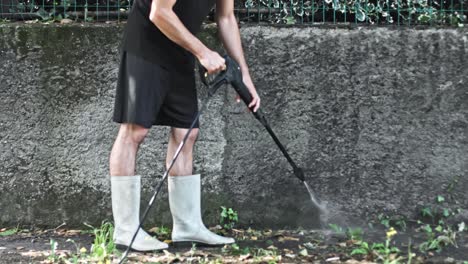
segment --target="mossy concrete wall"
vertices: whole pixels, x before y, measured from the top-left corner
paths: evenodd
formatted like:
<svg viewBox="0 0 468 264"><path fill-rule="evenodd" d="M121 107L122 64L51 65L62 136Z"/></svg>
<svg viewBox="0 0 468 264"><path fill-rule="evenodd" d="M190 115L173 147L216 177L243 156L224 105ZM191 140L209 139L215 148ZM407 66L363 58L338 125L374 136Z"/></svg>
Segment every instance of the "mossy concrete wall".
<svg viewBox="0 0 468 264"><path fill-rule="evenodd" d="M327 202L332 222L351 223L353 219L369 220L381 213L415 218L423 205L433 204L437 194L448 197L446 206L468 209L468 30L464 29L315 28L285 28L250 26L241 29L247 60L271 125L299 165L305 168L307 180L321 199ZM79 225L84 222L97 223L111 216L108 170L108 157L118 126L111 119L119 59L118 51L123 25L74 25L68 26L7 24L0 27L0 223L5 224L29 224L55 226L65 222L69 225ZM292 174L288 164L262 127L245 110L243 106L234 104L234 92L226 88L215 95L201 121L201 134L196 148L195 170L203 175L203 200L205 221L210 224L216 223L220 205L237 209L243 225L278 226L317 225L319 219L309 200L305 188ZM162 177L168 128L154 128L139 151L138 173L144 176L143 205L148 200L153 187ZM171 224L167 195L165 191L158 198L147 224ZM219 50L213 27L200 35L203 40ZM205 88L199 86L200 99L206 96Z"/></svg>

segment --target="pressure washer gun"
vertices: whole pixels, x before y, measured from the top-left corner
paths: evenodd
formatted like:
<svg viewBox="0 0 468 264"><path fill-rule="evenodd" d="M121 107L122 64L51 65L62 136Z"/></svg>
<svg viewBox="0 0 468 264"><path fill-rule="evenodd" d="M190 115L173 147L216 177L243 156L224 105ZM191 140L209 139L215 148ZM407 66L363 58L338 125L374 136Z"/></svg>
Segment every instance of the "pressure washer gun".
<svg viewBox="0 0 468 264"><path fill-rule="evenodd" d="M224 57L226 62L226 69L215 76L212 80L208 80L209 77L205 68L201 67L199 72L202 82L212 89L209 90L213 93L224 84L230 84L236 91L247 106L250 104L253 98L243 81L242 74L239 64L229 56L225 55ZM299 167L296 164L292 159L271 128L260 108L255 112L251 109L250 109L255 117L266 129L277 145L292 167L295 175L297 177L303 182L305 181L303 170Z"/></svg>

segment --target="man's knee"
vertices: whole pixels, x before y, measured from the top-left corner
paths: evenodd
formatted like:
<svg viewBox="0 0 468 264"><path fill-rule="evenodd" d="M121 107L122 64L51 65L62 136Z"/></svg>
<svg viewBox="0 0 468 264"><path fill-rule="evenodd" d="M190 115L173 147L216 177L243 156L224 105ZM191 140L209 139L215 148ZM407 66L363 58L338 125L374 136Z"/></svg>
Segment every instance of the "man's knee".
<svg viewBox="0 0 468 264"><path fill-rule="evenodd" d="M120 127L118 136L127 143L140 144L144 139L150 130L139 125L133 124L121 124Z"/></svg>
<svg viewBox="0 0 468 264"><path fill-rule="evenodd" d="M172 132L172 136L176 143L176 144L180 144L188 131L188 129L185 129L173 128L171 134ZM200 129L196 128L192 130L187 138L186 144L194 144L197 139L199 131L199 130Z"/></svg>
<svg viewBox="0 0 468 264"><path fill-rule="evenodd" d="M198 137L199 129L193 129L189 135L188 137L188 141L191 143L195 143L195 141L196 141Z"/></svg>

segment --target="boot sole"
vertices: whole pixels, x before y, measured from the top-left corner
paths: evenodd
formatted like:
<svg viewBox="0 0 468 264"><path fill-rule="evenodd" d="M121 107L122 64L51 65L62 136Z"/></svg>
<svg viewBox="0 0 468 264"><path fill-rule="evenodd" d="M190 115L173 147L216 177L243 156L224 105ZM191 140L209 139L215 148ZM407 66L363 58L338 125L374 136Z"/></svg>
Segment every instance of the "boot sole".
<svg viewBox="0 0 468 264"><path fill-rule="evenodd" d="M131 250L129 251L134 252L147 252L160 251L164 250L169 248L156 249L150 250L142 250L134 249L133 247L129 249ZM128 247L127 245L119 244L115 244L115 247L120 250L122 251L126 251Z"/></svg>
<svg viewBox="0 0 468 264"><path fill-rule="evenodd" d="M192 247L193 244L197 245L195 246L210 247L221 247L225 245L231 244L232 243L224 244L208 244L203 242L191 241L172 241L170 245L176 248L187 247Z"/></svg>

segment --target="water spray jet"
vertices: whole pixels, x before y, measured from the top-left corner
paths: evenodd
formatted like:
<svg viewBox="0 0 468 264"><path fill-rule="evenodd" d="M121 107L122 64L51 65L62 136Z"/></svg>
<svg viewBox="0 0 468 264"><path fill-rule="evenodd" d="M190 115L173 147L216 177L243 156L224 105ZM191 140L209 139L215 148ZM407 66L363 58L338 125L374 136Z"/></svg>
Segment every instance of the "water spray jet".
<svg viewBox="0 0 468 264"><path fill-rule="evenodd" d="M210 87L218 87L226 83L232 86L238 94L244 103L248 106L252 100L252 96L243 81L241 69L237 62L228 55L224 56L226 63L226 69L218 74L210 81L206 70L201 67L199 73L204 84ZM275 134L266 119L261 109L259 109L255 112L251 109L250 109L255 118L263 125L293 169L293 173L305 186L310 196L312 202L321 213L328 214L326 207L316 198L312 189L305 180L305 175L303 169L296 165L296 164Z"/></svg>

